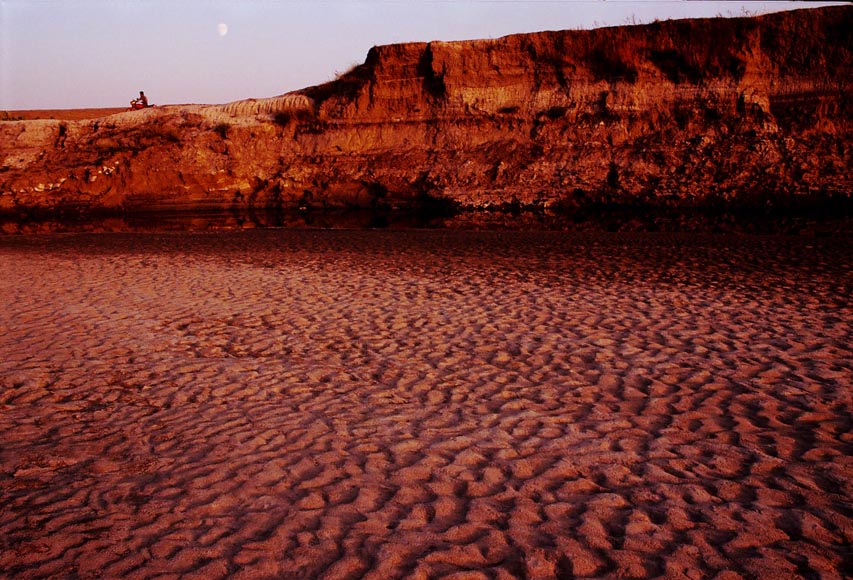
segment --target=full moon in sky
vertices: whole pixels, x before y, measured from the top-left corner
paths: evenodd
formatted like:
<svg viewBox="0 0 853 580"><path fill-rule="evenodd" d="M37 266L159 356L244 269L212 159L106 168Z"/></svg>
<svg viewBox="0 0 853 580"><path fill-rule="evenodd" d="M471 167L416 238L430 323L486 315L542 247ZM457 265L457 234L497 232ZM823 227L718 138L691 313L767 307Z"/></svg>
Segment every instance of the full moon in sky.
<svg viewBox="0 0 853 580"><path fill-rule="evenodd" d="M228 32L228 27L226 23L222 22L220 22L217 26L217 31L219 35L224 37Z"/></svg>

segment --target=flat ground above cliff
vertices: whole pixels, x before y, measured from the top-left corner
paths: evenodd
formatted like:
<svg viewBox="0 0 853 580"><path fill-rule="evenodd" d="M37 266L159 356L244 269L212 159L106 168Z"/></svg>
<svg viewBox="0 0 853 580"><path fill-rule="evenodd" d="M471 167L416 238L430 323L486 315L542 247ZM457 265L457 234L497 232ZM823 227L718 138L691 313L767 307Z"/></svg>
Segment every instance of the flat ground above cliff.
<svg viewBox="0 0 853 580"><path fill-rule="evenodd" d="M127 107L119 108L92 108L70 109L22 110L6 110L0 111L0 121L15 120L37 120L41 119L74 121L81 120L95 119L126 111Z"/></svg>

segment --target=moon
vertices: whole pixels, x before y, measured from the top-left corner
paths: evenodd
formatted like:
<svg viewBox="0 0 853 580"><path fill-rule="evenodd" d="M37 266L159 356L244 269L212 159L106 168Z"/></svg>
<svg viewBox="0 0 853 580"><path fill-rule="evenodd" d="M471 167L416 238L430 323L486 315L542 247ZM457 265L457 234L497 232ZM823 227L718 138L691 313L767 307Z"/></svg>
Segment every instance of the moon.
<svg viewBox="0 0 853 580"><path fill-rule="evenodd" d="M217 26L217 31L219 36L224 37L228 32L228 27L226 23L222 22L220 22Z"/></svg>

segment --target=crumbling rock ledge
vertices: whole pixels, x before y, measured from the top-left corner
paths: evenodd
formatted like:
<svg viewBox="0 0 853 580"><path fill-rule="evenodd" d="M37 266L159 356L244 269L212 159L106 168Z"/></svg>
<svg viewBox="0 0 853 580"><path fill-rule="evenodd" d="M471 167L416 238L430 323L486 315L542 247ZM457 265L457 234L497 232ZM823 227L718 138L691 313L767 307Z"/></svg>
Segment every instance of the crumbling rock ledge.
<svg viewBox="0 0 853 580"><path fill-rule="evenodd" d="M557 217L597 207L763 211L772 207L794 212L823 207L848 211L851 204L850 149L851 7L832 7L781 13L752 18L685 20L583 31L543 32L480 41L415 43L373 47L364 63L331 82L278 97L218 105L165 106L82 121L33 120L0 122L0 213L15 216L40 215L59 216L163 210L308 211L359 206L380 214L406 208L440 216L464 210L504 210L511 215L529 210Z"/></svg>

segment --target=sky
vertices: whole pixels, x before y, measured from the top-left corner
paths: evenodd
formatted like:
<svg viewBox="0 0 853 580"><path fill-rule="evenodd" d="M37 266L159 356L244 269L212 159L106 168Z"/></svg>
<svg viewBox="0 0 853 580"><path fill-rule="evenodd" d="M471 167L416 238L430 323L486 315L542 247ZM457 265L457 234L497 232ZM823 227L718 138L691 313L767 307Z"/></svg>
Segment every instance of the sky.
<svg viewBox="0 0 853 580"><path fill-rule="evenodd" d="M692 17L739 16L823 5L828 3L745 1L621 0L89 0L0 0L0 110L77 108L126 106L142 89L153 104L222 103L240 99L267 97L325 82L364 60L371 46L401 42L495 38L515 33L610 26Z"/></svg>

